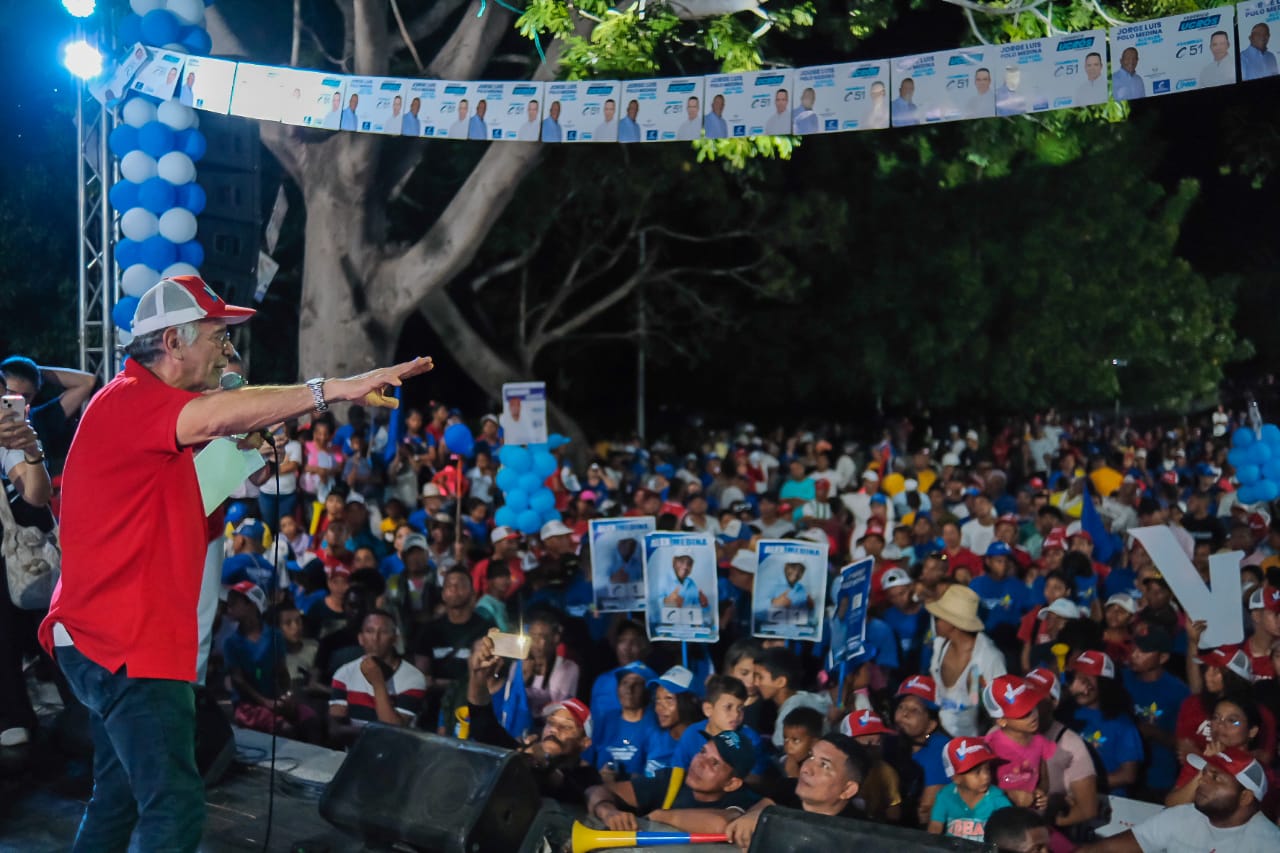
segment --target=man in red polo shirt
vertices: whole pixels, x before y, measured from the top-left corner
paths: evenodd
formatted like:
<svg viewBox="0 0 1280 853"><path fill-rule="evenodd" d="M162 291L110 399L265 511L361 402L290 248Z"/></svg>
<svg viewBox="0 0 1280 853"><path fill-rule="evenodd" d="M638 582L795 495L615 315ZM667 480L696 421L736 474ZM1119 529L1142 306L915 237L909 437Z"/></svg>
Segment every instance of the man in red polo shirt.
<svg viewBox="0 0 1280 853"><path fill-rule="evenodd" d="M75 851L125 851L132 841L139 850L190 851L199 846L204 822L203 785L194 761L195 715L191 681L196 677L199 642L198 607L206 549L206 519L194 462L194 450L215 438L253 432L313 410L323 412L331 401L364 401L367 405L394 406L384 389L432 368L426 357L346 379L319 379L289 387L249 387L213 394L232 351L227 326L247 321L255 311L225 303L196 275L164 279L143 295L135 312L126 368L89 403L66 460L62 507L63 574L39 633L42 645L55 656L77 698L88 708L94 745L94 790L73 846Z"/></svg>

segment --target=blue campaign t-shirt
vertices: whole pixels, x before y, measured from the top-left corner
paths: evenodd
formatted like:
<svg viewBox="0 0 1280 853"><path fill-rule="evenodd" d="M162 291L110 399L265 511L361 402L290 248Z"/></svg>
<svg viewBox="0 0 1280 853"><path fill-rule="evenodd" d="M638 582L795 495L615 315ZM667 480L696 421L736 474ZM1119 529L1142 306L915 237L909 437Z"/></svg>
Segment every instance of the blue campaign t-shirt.
<svg viewBox="0 0 1280 853"><path fill-rule="evenodd" d="M1144 745L1139 731L1133 721L1125 715L1110 719L1104 718L1099 710L1085 707L1078 707L1072 719L1072 727L1082 738L1096 749L1107 772L1114 773L1122 764L1132 761L1142 764L1145 757ZM1122 786L1109 792L1118 796L1126 796L1127 789Z"/></svg>
<svg viewBox="0 0 1280 853"><path fill-rule="evenodd" d="M1005 793L993 784L984 796L974 807L970 808L961 797L955 784L951 783L938 792L930 817L931 821L941 822L944 835L975 841L983 841L985 837L985 823L995 811L1012 805Z"/></svg>
<svg viewBox="0 0 1280 853"><path fill-rule="evenodd" d="M1105 595L1109 597L1118 594L1129 594L1137 600L1141 595L1137 587L1137 573L1129 567L1113 568L1104 583Z"/></svg>
<svg viewBox="0 0 1280 853"><path fill-rule="evenodd" d="M645 765L644 746L655 731L661 730L651 709L646 709L641 719L635 722L623 719L621 710L611 712L602 718L593 732L591 751L592 757L591 762L598 770L610 763L614 764L620 776L642 776Z"/></svg>
<svg viewBox="0 0 1280 853"><path fill-rule="evenodd" d="M257 641L253 643L238 631L224 639L223 654L228 671L239 669L252 687L264 696L273 697L276 693L276 673L285 660L287 649L284 639L274 627L264 626ZM239 701L243 698L233 693L233 700Z"/></svg>
<svg viewBox="0 0 1280 853"><path fill-rule="evenodd" d="M703 720L688 727L680 739L669 766L687 769L694 756L706 745L707 739L704 734L707 727L707 721ZM769 762L764 745L759 734L749 726L744 725L737 730L750 742L755 751L756 762L751 772L762 775L769 769Z"/></svg>
<svg viewBox="0 0 1280 853"><path fill-rule="evenodd" d="M1153 725L1171 735L1175 734L1178 712L1183 702L1190 694L1188 686L1178 678L1166 672L1161 672L1159 678L1152 682L1141 681L1130 670L1124 670L1122 680L1133 701L1135 717L1140 721ZM1157 743L1147 742L1146 786L1159 791L1171 789L1175 783L1180 769L1175 750Z"/></svg>
<svg viewBox="0 0 1280 853"><path fill-rule="evenodd" d="M880 617L892 629L897 641L897 646L900 656L909 656L920 648L923 635L923 624L925 620L926 611L922 608L914 614L907 614L895 607L888 607Z"/></svg>
<svg viewBox="0 0 1280 853"><path fill-rule="evenodd" d="M927 787L947 784L949 780L946 773L943 755L949 739L936 731L929 736L924 746L919 750L913 753L912 758L924 771L924 777L923 784Z"/></svg>
<svg viewBox="0 0 1280 853"><path fill-rule="evenodd" d="M672 766L672 762L678 743L677 739L673 737L670 730L660 728L650 734L644 746L645 761L644 765L643 776L647 778L653 778L659 772Z"/></svg>
<svg viewBox="0 0 1280 853"><path fill-rule="evenodd" d="M277 587L277 576L275 566L264 557L256 554L243 553L227 558L222 564L222 584L229 586L247 580L257 585L269 596Z"/></svg>
<svg viewBox="0 0 1280 853"><path fill-rule="evenodd" d="M989 632L1001 625L1010 625L1016 628L1020 625L1021 618L1028 608L1028 589L1022 581L1011 575L1002 580L997 580L989 575L983 575L973 579L970 583L970 587L980 598L983 612L985 629Z"/></svg>

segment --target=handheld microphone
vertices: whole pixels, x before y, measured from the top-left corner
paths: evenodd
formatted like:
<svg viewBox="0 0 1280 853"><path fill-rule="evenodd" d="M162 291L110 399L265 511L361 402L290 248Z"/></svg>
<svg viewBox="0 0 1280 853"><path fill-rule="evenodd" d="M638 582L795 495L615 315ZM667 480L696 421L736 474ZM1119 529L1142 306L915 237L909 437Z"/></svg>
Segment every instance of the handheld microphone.
<svg viewBox="0 0 1280 853"><path fill-rule="evenodd" d="M235 390L242 387L246 384L246 380L241 374L233 372L225 372L220 376L219 384L222 390L226 391Z"/></svg>

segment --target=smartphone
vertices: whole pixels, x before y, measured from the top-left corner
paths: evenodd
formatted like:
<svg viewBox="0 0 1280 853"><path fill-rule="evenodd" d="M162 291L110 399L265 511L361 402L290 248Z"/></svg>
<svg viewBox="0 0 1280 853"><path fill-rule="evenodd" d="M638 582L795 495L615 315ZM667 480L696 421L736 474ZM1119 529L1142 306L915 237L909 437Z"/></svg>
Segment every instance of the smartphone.
<svg viewBox="0 0 1280 853"><path fill-rule="evenodd" d="M24 397L20 395L4 395L0 400L0 418L13 418L19 420L25 419L26 407L26 401Z"/></svg>
<svg viewBox="0 0 1280 853"><path fill-rule="evenodd" d="M497 656L510 659L524 660L528 658L530 642L530 638L526 635L521 634L503 633L494 628L487 633L494 643L494 652Z"/></svg>

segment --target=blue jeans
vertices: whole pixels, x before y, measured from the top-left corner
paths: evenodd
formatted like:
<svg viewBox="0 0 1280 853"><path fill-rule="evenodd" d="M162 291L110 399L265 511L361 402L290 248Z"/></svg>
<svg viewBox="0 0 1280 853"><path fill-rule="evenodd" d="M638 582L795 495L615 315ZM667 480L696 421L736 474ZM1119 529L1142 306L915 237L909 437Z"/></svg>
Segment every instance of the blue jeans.
<svg viewBox="0 0 1280 853"><path fill-rule="evenodd" d="M263 523L267 525L274 535L279 532L279 519L293 514L297 504L297 492L279 495L260 493L258 497L259 509Z"/></svg>
<svg viewBox="0 0 1280 853"><path fill-rule="evenodd" d="M55 656L75 695L89 710L94 752L94 788L75 840L73 851L127 851L134 836L136 849L148 851L195 851L200 843L205 815L204 785L195 762L195 706L192 685L176 680L129 678L124 668L114 674L87 658L73 646L57 647Z"/></svg>

